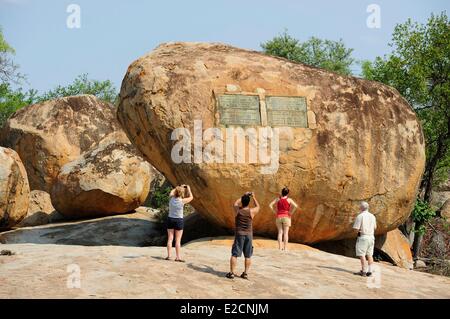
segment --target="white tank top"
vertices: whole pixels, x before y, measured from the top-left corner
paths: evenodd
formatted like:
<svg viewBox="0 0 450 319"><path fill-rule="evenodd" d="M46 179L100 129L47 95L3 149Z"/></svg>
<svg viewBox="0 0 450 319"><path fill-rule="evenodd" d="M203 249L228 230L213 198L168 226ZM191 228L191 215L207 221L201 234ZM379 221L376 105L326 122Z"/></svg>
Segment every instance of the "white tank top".
<svg viewBox="0 0 450 319"><path fill-rule="evenodd" d="M184 203L183 203L181 198L179 197L171 197L169 203L169 215L167 215L171 218L183 218L183 209Z"/></svg>

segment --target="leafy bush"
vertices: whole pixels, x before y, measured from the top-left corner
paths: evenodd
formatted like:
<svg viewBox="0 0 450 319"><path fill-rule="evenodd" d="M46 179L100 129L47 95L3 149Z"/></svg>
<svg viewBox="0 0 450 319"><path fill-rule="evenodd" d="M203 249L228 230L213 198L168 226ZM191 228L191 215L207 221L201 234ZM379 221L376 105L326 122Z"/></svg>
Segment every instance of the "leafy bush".
<svg viewBox="0 0 450 319"><path fill-rule="evenodd" d="M443 218L433 218L425 225L425 232L423 238L421 254L422 256L422 260L426 262L427 267L421 270L430 273L446 276L450 276L450 223Z"/></svg>
<svg viewBox="0 0 450 319"><path fill-rule="evenodd" d="M154 192L150 203L153 208L157 208L158 209L164 207L168 207L170 197L169 196L171 189L170 187L163 187L161 188L156 188Z"/></svg>
<svg viewBox="0 0 450 319"><path fill-rule="evenodd" d="M436 212L432 209L428 203L418 198L416 201L415 206L412 213L412 217L416 225L415 232L420 235L424 234L426 229L425 225L427 221L436 216Z"/></svg>
<svg viewBox="0 0 450 319"><path fill-rule="evenodd" d="M352 57L353 49L347 48L342 40L336 41L312 37L303 43L288 34L287 29L283 33L266 42L261 44L264 53L285 58L297 62L303 63L317 67L323 68L340 74L351 75L351 67L355 61Z"/></svg>
<svg viewBox="0 0 450 319"><path fill-rule="evenodd" d="M81 74L70 84L66 86L60 86L60 85L38 97L38 102L44 101L56 98L62 97L79 95L84 94L90 94L95 96L104 101L106 101L114 104L117 100L118 95L117 94L116 89L113 84L110 80L101 81L89 79L87 74Z"/></svg>
<svg viewBox="0 0 450 319"><path fill-rule="evenodd" d="M36 101L36 91L32 90L24 93L21 89L12 90L8 83L0 84L0 129L7 120L14 112L23 107L27 105L32 104Z"/></svg>

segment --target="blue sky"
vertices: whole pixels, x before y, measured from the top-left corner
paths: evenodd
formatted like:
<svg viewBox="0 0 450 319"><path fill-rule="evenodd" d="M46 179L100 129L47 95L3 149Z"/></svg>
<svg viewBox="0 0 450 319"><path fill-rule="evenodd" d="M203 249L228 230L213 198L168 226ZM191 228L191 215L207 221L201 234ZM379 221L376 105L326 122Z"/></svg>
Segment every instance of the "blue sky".
<svg viewBox="0 0 450 319"><path fill-rule="evenodd" d="M403 22L408 18L424 23L431 14L450 10L450 0L430 0L426 1L398 0L385 1L373 0L346 0L336 1L314 0L301 1L287 0L230 0L224 1L166 0L154 1L132 0L127 1L101 0L0 0L0 24L6 39L16 50L15 60L20 66L21 72L27 75L29 83L23 88L35 88L42 92L58 85L68 85L78 74L89 73L90 78L101 80L111 79L118 89L128 65L134 60L164 41L194 41L223 42L244 48L260 50L260 44L287 29L292 36L304 41L311 36L336 40L342 38L347 46L355 49L354 57L358 59L370 59L389 52L388 44L395 24ZM69 29L66 24L68 4L79 4L81 11L81 29ZM366 21L369 15L366 11L368 4L378 4L381 10L381 29L367 28ZM359 72L359 67L354 67L355 72Z"/></svg>

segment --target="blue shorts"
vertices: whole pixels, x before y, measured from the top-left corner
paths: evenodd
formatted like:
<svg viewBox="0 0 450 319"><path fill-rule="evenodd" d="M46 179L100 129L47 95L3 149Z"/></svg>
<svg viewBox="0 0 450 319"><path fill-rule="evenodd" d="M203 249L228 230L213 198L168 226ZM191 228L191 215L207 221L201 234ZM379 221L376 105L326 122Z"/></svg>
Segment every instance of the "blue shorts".
<svg viewBox="0 0 450 319"><path fill-rule="evenodd" d="M252 254L253 254L252 235L235 235L235 239L232 248L232 256L237 257L241 257L242 253L244 253L244 257L247 258L251 258Z"/></svg>
<svg viewBox="0 0 450 319"><path fill-rule="evenodd" d="M182 218L174 218L168 217L167 220L167 229L182 230L183 230L184 226L184 219Z"/></svg>

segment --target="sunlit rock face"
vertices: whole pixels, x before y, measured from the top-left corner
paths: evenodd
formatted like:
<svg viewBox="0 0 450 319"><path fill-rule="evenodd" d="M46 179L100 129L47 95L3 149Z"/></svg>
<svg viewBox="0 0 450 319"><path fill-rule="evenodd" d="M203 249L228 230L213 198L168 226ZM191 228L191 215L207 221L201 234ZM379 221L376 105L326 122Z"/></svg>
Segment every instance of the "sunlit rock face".
<svg viewBox="0 0 450 319"><path fill-rule="evenodd" d="M353 237L352 224L358 210L358 201L369 201L371 211L376 215L378 223L377 234L385 233L401 224L410 214L424 167L425 158L423 134L414 111L395 89L379 83L336 74L328 71L274 57L221 44L195 43L166 43L130 64L122 83L118 113L118 118L131 141L154 167L165 175L172 184L190 183L195 198L192 205L210 221L230 229L234 228L233 201L247 191L254 191L262 206L261 212L254 218L254 233L274 236L276 232L274 216L267 207L285 185L291 189L290 195L301 207L293 216L290 237L294 241L308 243ZM246 145L261 147L266 141L273 155L268 162L259 152L255 162L251 148L246 148L242 164L236 155L220 156L221 150L226 153L227 128L253 128L259 134L264 127L269 127L273 138L261 139L246 138ZM174 130L185 128L191 133L187 141ZM208 138L210 128L218 128L218 138ZM210 148L213 140L223 147ZM202 139L195 139L194 126ZM180 150L181 158L174 156ZM212 153L215 162L209 162Z"/></svg>
<svg viewBox="0 0 450 319"><path fill-rule="evenodd" d="M64 165L52 187L51 196L52 202L57 211L69 218L87 218L120 214L129 212L143 204L149 192L154 170L149 163L142 159L131 144L113 142L101 143L97 148L85 153L75 160Z"/></svg>
<svg viewBox="0 0 450 319"><path fill-rule="evenodd" d="M81 95L54 99L28 106L19 110L10 117L0 133L0 145L14 149L19 155L23 162L27 172L31 190L42 190L50 193L53 182L63 165L75 159L81 154L95 147L102 141L111 140L129 142L115 117L115 110L113 105L99 99L92 95Z"/></svg>
<svg viewBox="0 0 450 319"><path fill-rule="evenodd" d="M0 147L0 230L9 228L17 224L26 216L29 204L29 197L30 191L26 171L17 153L13 150L6 148Z"/></svg>

